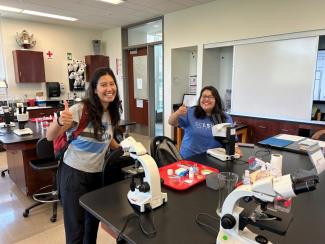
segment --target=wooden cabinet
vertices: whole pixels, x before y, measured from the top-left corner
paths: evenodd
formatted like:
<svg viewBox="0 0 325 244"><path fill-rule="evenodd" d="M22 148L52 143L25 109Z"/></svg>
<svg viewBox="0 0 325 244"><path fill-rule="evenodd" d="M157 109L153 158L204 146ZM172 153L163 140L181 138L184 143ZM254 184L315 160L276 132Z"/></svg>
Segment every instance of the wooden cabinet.
<svg viewBox="0 0 325 244"><path fill-rule="evenodd" d="M89 56L85 56L86 70L86 80L88 83L96 70L97 69L101 67L109 67L109 58L108 56L100 55L87 55Z"/></svg>
<svg viewBox="0 0 325 244"><path fill-rule="evenodd" d="M291 122L280 121L279 124L279 131L277 132L284 134L298 135L299 131L299 123L295 123Z"/></svg>
<svg viewBox="0 0 325 244"><path fill-rule="evenodd" d="M247 142L256 143L269 137L279 134L285 134L298 135L306 137L312 136L312 134L321 129L325 129L325 125L308 124L304 123L285 121L268 119L260 118L247 117L237 116L232 116L233 120L238 124L243 124L248 125L248 135Z"/></svg>
<svg viewBox="0 0 325 244"><path fill-rule="evenodd" d="M271 120L259 119L257 119L253 127L253 137L254 143L255 143L271 136L278 134L279 128L279 124Z"/></svg>
<svg viewBox="0 0 325 244"><path fill-rule="evenodd" d="M32 83L45 82L45 72L44 63L43 52L23 50L14 50L13 53L15 76L16 82L25 83Z"/></svg>

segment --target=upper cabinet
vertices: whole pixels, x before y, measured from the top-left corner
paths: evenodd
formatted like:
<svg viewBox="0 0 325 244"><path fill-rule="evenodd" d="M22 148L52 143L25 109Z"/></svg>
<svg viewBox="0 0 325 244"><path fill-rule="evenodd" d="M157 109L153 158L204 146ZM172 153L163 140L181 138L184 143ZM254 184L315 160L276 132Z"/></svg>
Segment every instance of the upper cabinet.
<svg viewBox="0 0 325 244"><path fill-rule="evenodd" d="M32 83L45 82L45 72L44 63L43 52L24 50L14 50L13 53L14 64L15 72L15 76L16 82L25 83Z"/></svg>
<svg viewBox="0 0 325 244"><path fill-rule="evenodd" d="M88 83L96 70L97 69L101 67L109 67L109 58L108 56L100 55L87 55L89 56L85 56L86 70L86 80Z"/></svg>

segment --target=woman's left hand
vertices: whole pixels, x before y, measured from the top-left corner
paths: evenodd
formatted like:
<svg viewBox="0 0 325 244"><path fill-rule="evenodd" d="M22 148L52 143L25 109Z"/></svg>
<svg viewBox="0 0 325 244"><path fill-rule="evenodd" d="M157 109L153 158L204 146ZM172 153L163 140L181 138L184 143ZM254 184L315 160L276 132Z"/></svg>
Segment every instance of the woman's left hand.
<svg viewBox="0 0 325 244"><path fill-rule="evenodd" d="M241 155L239 156L242 157L243 155L239 147L236 145L235 148L235 154Z"/></svg>

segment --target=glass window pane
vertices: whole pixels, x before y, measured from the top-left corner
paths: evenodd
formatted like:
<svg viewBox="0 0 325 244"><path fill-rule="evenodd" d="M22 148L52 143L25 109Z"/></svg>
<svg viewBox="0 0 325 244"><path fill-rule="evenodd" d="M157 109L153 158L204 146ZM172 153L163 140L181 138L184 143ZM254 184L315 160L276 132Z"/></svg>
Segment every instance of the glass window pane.
<svg viewBox="0 0 325 244"><path fill-rule="evenodd" d="M155 130L155 136L162 136L163 134L163 49L162 45L155 45L154 48L154 59L155 75L154 80L155 78L155 109L156 113Z"/></svg>
<svg viewBox="0 0 325 244"><path fill-rule="evenodd" d="M128 46L130 46L142 44L155 42L163 40L162 39L162 19L150 22L149 22L145 24L129 28L128 31Z"/></svg>

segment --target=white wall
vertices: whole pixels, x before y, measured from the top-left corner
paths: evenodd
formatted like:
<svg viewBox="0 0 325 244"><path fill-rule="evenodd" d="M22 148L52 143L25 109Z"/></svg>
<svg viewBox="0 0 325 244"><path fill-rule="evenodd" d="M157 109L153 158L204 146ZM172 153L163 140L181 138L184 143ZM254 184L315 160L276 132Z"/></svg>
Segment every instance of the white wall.
<svg viewBox="0 0 325 244"><path fill-rule="evenodd" d="M217 88L220 95L223 100L225 96L226 89L231 89L232 83L232 78L233 56L233 47L222 47L218 48L205 49L203 52L203 60L202 83L202 88L209 85L214 86Z"/></svg>
<svg viewBox="0 0 325 244"><path fill-rule="evenodd" d="M105 51L105 55L109 56L110 64L110 66L114 73L116 77L118 84L119 94L122 101L124 101L124 92L123 94L124 86L123 76L122 63L122 47L121 32L121 28L116 28L108 30L107 30L103 32L102 37L103 42L105 42L106 49ZM122 118L124 118L124 113L123 111ZM122 103L123 109L124 107Z"/></svg>
<svg viewBox="0 0 325 244"><path fill-rule="evenodd" d="M44 56L46 82L50 82L55 81L64 83L65 87L65 93L61 97L62 99L67 97L67 93L70 92L68 84L67 57L68 52L72 53L73 60L85 60L85 55L89 55L93 54L93 50L91 41L95 39L101 39L102 31L68 27L64 26L49 24L9 19L2 19L2 34L4 54L6 70L6 77L9 88L9 96L12 98L22 98L25 94L29 97L35 97L35 91L43 91L46 97L46 92L45 83L33 83L29 84L25 83L16 83L15 80L12 51L20 48L16 43L16 33L25 29L31 34L33 34L36 41L36 46L30 50L42 51ZM46 54L49 50L54 54L52 59L48 59Z"/></svg>
<svg viewBox="0 0 325 244"><path fill-rule="evenodd" d="M171 98L172 83L171 79L172 75L171 70L171 48L177 48L198 45L198 86L202 81L202 67L200 67L203 55L200 54L203 44L236 40L288 33L298 32L312 30L325 29L325 21L323 11L325 8L325 1L321 0L310 1L308 0L275 0L271 1L267 0L219 0L213 2L165 15L164 20L164 71L165 83L164 81L165 97L164 129L166 136L171 136L172 132L171 128L167 122L172 109Z"/></svg>

